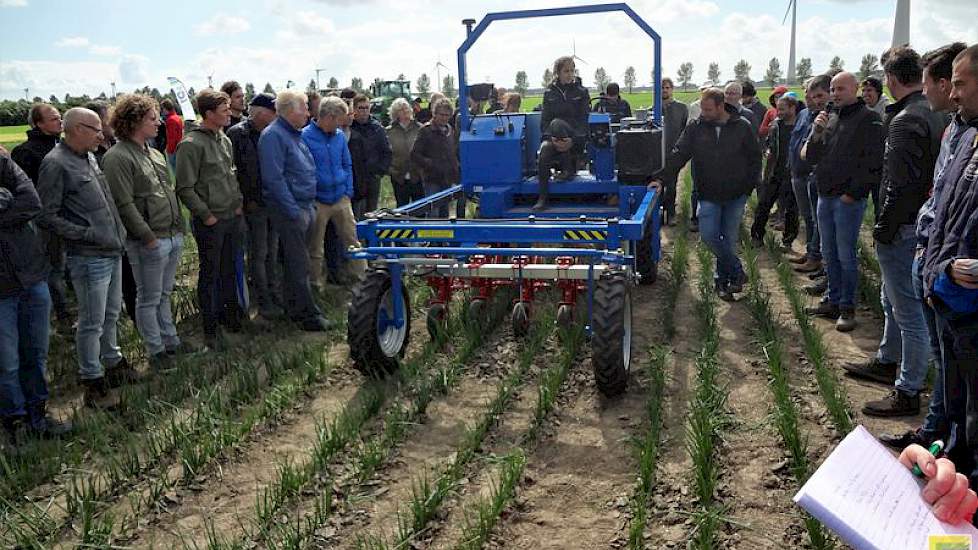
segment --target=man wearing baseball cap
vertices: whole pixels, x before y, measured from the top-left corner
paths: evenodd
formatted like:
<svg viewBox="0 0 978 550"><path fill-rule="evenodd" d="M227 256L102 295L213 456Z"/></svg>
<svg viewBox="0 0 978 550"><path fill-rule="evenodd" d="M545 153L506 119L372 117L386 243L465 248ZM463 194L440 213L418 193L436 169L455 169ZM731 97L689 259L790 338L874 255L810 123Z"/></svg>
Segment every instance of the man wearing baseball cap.
<svg viewBox="0 0 978 550"><path fill-rule="evenodd" d="M245 220L249 231L247 258L247 265L251 295L257 305L259 316L269 320L281 317L283 312L275 288L275 281L280 280L275 275L276 261L279 237L271 225L262 195L261 173L258 150L258 140L261 133L276 117L274 94L262 93L254 96L248 107L249 117L228 129L227 134L232 143L237 180L244 199Z"/></svg>

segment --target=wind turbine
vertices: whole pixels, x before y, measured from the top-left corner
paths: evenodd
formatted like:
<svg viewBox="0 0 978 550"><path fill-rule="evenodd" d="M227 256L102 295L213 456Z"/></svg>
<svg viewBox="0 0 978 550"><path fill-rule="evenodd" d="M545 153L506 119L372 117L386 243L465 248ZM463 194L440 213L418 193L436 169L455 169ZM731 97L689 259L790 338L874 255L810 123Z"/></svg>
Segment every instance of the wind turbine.
<svg viewBox="0 0 978 550"><path fill-rule="evenodd" d="M442 91L442 81L440 75L440 69L444 67L447 71L449 68L440 61L440 55L438 59L435 66L436 72L437 85L439 93Z"/></svg>
<svg viewBox="0 0 978 550"><path fill-rule="evenodd" d="M584 64L588 64L585 60L577 56L576 51L576 40L572 40L572 59L579 61Z"/></svg>
<svg viewBox="0 0 978 550"><path fill-rule="evenodd" d="M792 18L791 29L789 56L787 72L787 84L795 84L796 80L796 26L797 0L789 0L788 7L782 22L783 25L787 19L789 10Z"/></svg>
<svg viewBox="0 0 978 550"><path fill-rule="evenodd" d="M897 0L897 4L892 41L892 47L908 45L910 42L910 0Z"/></svg>

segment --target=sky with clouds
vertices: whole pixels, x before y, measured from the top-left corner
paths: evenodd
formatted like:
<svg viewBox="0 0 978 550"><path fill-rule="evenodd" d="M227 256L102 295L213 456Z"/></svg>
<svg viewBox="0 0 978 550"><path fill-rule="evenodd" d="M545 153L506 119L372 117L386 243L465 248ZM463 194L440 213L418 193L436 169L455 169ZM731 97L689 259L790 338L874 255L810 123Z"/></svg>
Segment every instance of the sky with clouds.
<svg viewBox="0 0 978 550"><path fill-rule="evenodd" d="M85 3L47 0L0 0L0 99L22 98L27 87L31 97L110 93L112 81L120 92L146 86L166 89L166 77L175 75L199 90L211 75L215 86L228 79L282 88L289 79L304 87L319 68L323 87L332 75L346 86L352 77L393 79L401 72L413 81L424 72L434 81L438 59L457 74L456 50L466 34L460 20L469 17L477 20L491 12L582 4L574 0L445 1L441 0L238 0L234 2L173 0L163 3L138 3L120 0L91 0ZM623 13L495 22L472 49L468 58L470 82L486 81L510 87L518 70L527 71L531 86L540 86L543 71L555 58L576 49L582 78L590 86L595 69L602 66L612 78L620 81L627 66L635 66L641 84L649 81L653 63L651 42ZM752 65L751 77L760 81L772 56L787 66L789 27L782 24L787 0L634 0L627 3L663 37L663 74L673 76L682 62L694 63L694 83L705 79L708 63L719 62L722 78L732 77L734 64L743 57ZM798 0L798 58L811 57L816 71L824 70L836 54L854 71L865 53L879 54L890 44L896 0ZM978 0L912 0L911 44L922 51L956 40L978 42ZM165 4L167 12L151 8Z"/></svg>

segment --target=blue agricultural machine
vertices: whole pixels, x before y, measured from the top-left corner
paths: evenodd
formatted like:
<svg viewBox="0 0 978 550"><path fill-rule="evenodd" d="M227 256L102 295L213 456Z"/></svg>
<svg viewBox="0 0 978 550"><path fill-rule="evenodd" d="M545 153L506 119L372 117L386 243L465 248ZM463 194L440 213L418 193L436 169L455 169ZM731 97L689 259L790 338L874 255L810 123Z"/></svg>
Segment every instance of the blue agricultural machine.
<svg viewBox="0 0 978 550"><path fill-rule="evenodd" d="M613 124L606 113L591 113L586 147L587 167L569 181L550 184L550 207L539 212L531 209L538 195L536 155L541 141L540 113L471 116L462 108L459 123L460 184L397 209L374 211L356 226L362 246L349 252L351 257L368 260L371 268L355 289L349 310L348 337L351 355L359 371L380 376L396 370L410 338L411 305L403 282L407 276L423 277L434 292L427 309L427 329L434 334L443 321L453 296L466 295L470 319L485 313L495 293L505 288L514 292L510 323L517 336L527 333L536 295L546 288L559 293L557 324L569 324L580 318L592 345L592 363L598 389L608 397L625 391L631 360L632 286L655 282L660 251L659 193L646 185L662 167L661 95L660 82L661 39L626 3L493 13L478 23L466 19L467 37L458 49L459 105L467 105L466 53L494 21L622 11L652 39L655 74L654 103L643 120L626 120ZM477 204L475 217L433 218L434 206L459 198Z"/></svg>

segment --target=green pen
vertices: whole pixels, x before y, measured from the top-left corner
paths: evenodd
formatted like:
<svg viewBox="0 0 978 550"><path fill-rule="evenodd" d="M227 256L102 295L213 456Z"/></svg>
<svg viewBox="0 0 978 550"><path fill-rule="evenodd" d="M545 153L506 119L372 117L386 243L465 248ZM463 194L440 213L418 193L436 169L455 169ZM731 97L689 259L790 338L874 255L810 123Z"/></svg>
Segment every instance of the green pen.
<svg viewBox="0 0 978 550"><path fill-rule="evenodd" d="M931 444L928 450L935 458L939 456L942 452L945 446L943 440L937 440ZM920 465L914 464L912 471L913 475L919 478L923 478L924 475L919 466Z"/></svg>

